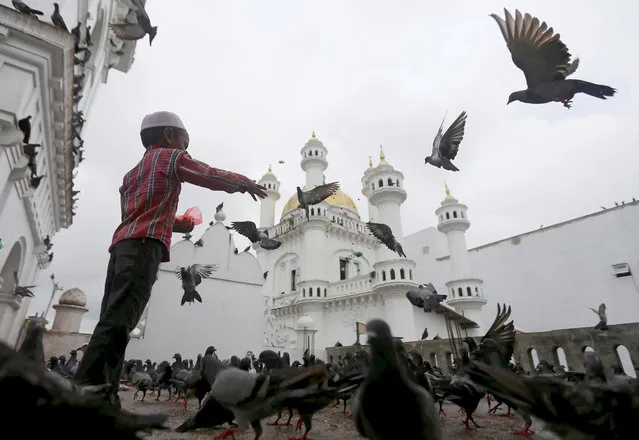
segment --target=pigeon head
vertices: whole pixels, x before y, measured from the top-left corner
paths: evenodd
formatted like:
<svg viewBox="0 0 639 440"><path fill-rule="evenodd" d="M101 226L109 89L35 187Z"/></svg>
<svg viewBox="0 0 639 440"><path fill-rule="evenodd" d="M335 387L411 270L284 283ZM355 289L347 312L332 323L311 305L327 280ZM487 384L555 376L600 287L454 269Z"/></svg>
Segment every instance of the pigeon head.
<svg viewBox="0 0 639 440"><path fill-rule="evenodd" d="M384 321L380 319L373 319L366 324L367 332L368 343L374 346L380 343L384 345L393 345L393 340L391 330L388 324Z"/></svg>
<svg viewBox="0 0 639 440"><path fill-rule="evenodd" d="M427 164L431 163L431 158L432 157L428 156L426 157L425 158L425 164Z"/></svg>
<svg viewBox="0 0 639 440"><path fill-rule="evenodd" d="M157 26L153 26L149 31L148 33L149 35L149 45L152 46L152 43L154 39L157 34L158 27Z"/></svg>
<svg viewBox="0 0 639 440"><path fill-rule="evenodd" d="M517 91L510 94L508 100L507 105L515 101L523 101L522 97L523 98L525 97L526 91Z"/></svg>

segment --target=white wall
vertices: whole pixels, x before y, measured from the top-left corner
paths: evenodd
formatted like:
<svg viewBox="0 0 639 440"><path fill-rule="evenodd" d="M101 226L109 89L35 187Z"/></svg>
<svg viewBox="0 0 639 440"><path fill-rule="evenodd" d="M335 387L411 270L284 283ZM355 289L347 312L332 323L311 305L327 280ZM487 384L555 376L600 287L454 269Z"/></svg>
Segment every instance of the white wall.
<svg viewBox="0 0 639 440"><path fill-rule="evenodd" d="M185 358L196 358L198 353L203 353L209 345L217 347L219 358L227 358L244 353L248 350L259 351L263 345L264 325L264 302L262 294L262 270L253 254L247 253L233 254L235 245L229 232L222 223L216 223L203 234L204 247L195 247L192 243L198 239L193 236L192 241L181 240L171 247L171 262L163 263L153 290L148 310L146 328L143 338L132 338L127 351L127 358L150 358L158 362L168 359L177 351ZM180 306L183 291L174 271L179 266L185 267L194 263L220 265L220 270L214 273L212 279L205 279L197 289L204 302Z"/></svg>
<svg viewBox="0 0 639 440"><path fill-rule="evenodd" d="M479 247L469 251L473 275L484 281L485 297L489 301L482 311L484 324L493 321L497 302L509 304L517 327L524 331L543 331L566 328L595 326L598 317L587 309L586 305L595 308L605 301L609 324L639 321L639 222L639 203L633 203ZM439 243L445 236L432 227L406 237L406 253L417 262L416 275L419 282L432 282L441 293L447 293L444 284L451 276L448 258L436 259L448 253ZM630 263L633 277L615 278L610 265L623 262ZM422 254L423 246L429 246L429 253Z"/></svg>

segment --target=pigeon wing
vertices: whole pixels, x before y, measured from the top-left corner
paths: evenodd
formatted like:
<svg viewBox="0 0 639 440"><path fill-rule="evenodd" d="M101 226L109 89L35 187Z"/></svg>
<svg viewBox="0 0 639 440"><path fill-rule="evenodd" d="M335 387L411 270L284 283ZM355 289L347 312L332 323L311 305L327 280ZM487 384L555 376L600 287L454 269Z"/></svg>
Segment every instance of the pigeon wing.
<svg viewBox="0 0 639 440"><path fill-rule="evenodd" d="M321 185L320 185L304 193L308 205L312 205L317 204L323 201L327 198L334 194L339 188L339 182L333 182Z"/></svg>
<svg viewBox="0 0 639 440"><path fill-rule="evenodd" d="M539 19L533 17L527 13L523 15L517 9L515 13L515 18L505 9L505 20L495 14L491 14L497 23L506 42L514 63L524 73L528 88L533 88L541 83L556 80L565 80L571 66L570 60L571 56L566 45L560 39L560 35L555 33L553 29L544 22L540 24Z"/></svg>
<svg viewBox="0 0 639 440"><path fill-rule="evenodd" d="M190 270L193 276L196 286L200 284L203 278L207 278L215 271L219 269L219 265L207 265L195 264L190 267Z"/></svg>
<svg viewBox="0 0 639 440"><path fill-rule="evenodd" d="M384 224L378 223L368 222L367 226L369 230L373 235L376 238L390 249L394 251L395 238L390 227Z"/></svg>
<svg viewBox="0 0 639 440"><path fill-rule="evenodd" d="M464 137L465 131L465 127L467 115L465 111L463 111L451 125L442 137L439 144L439 151L442 156L450 160L454 160L458 152L459 145Z"/></svg>
<svg viewBox="0 0 639 440"><path fill-rule="evenodd" d="M493 323L487 332L481 339L478 347L471 353L473 358L492 365L501 366L505 363L509 363L514 353L515 337L515 330L513 321L505 322L510 318L511 310L510 306L506 307L505 304L503 307L498 304L498 313Z"/></svg>
<svg viewBox="0 0 639 440"><path fill-rule="evenodd" d="M139 22L145 22L150 23L150 19L141 0L131 0L137 9L136 14L138 18Z"/></svg>
<svg viewBox="0 0 639 440"><path fill-rule="evenodd" d="M113 31L117 37L123 40L137 40L142 38L146 35L146 31L140 24L136 23L125 23L121 24L110 24L110 27Z"/></svg>
<svg viewBox="0 0 639 440"><path fill-rule="evenodd" d="M177 267L175 271L175 273L176 277L180 280L182 280L182 273L181 271L182 267Z"/></svg>
<svg viewBox="0 0 639 440"><path fill-rule="evenodd" d="M260 241L259 233L257 227L255 223L251 221L243 221L241 222L232 222L231 227L237 232L246 237L253 243Z"/></svg>

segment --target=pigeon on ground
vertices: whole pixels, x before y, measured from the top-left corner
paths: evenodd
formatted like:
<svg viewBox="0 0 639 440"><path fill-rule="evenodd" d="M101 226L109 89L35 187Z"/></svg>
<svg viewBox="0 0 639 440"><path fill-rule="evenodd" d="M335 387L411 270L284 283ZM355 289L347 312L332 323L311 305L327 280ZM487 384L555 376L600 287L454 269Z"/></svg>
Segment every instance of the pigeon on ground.
<svg viewBox="0 0 639 440"><path fill-rule="evenodd" d="M18 121L18 127L22 132L24 136L23 139L23 143L25 144L29 144L30 137L31 131L31 124L30 120L33 116L29 115L28 116Z"/></svg>
<svg viewBox="0 0 639 440"><path fill-rule="evenodd" d="M417 289L410 290L406 293L406 297L412 305L424 309L424 312L428 313L433 311L437 306L447 298L447 295L438 294L432 282L424 285L419 285Z"/></svg>
<svg viewBox="0 0 639 440"><path fill-rule="evenodd" d="M606 306L605 303L601 303L596 311L594 308L588 307L588 308L598 315L599 319L598 323L594 328L598 330L608 330L606 310Z"/></svg>
<svg viewBox="0 0 639 440"><path fill-rule="evenodd" d="M14 295L21 298L28 297L32 298L35 294L30 290L38 286L33 285L27 286L23 286L19 285L18 272L14 270L13 275L15 284L14 291Z"/></svg>
<svg viewBox="0 0 639 440"><path fill-rule="evenodd" d="M203 402L201 407L196 414L185 421L174 430L181 433L195 430L201 428L214 428L226 423L231 426L238 426L233 421L235 417L232 411L228 410L209 394Z"/></svg>
<svg viewBox="0 0 639 440"><path fill-rule="evenodd" d="M182 280L182 287L184 291L181 301L182 306L187 302L192 303L196 300L202 304L202 299L199 293L195 289L202 281L202 279L211 276L212 272L219 269L219 265L211 265L193 264L186 268L182 267L178 267L175 273L178 279Z"/></svg>
<svg viewBox="0 0 639 440"><path fill-rule="evenodd" d="M613 96L617 93L614 88L581 80L565 79L577 69L578 59L571 63L569 50L556 33L545 23L527 13L522 16L520 11L516 9L515 18L504 8L505 20L495 14L491 14L497 23L506 42L514 63L524 73L527 84L527 89L511 93L508 100L507 104L516 101L532 104L541 104L551 102L562 102L565 108L570 108L575 94L582 93L602 99Z"/></svg>
<svg viewBox="0 0 639 440"><path fill-rule="evenodd" d="M298 186L296 189L300 209L304 209L307 219L310 219L309 214L309 206L318 204L334 194L339 188L339 182L332 182L326 184L320 185L308 191L304 191Z"/></svg>
<svg viewBox="0 0 639 440"><path fill-rule="evenodd" d="M425 158L425 164L430 164L436 167L445 169L451 171L460 171L451 161L454 160L458 152L459 145L463 139L465 131L465 127L467 115L464 110L451 125L442 136L443 120L433 142L433 147L431 155Z"/></svg>
<svg viewBox="0 0 639 440"><path fill-rule="evenodd" d="M352 408L354 421L359 434L367 439L384 440L396 439L400 436L412 440L439 440L443 438L438 413L431 395L407 376L407 370L400 365L389 326L385 321L378 319L367 322L367 334L371 352L371 362L369 374L353 398ZM380 403L388 400L389 396L393 396L393 405L380 405ZM398 423L401 419L403 426L398 429Z"/></svg>
<svg viewBox="0 0 639 440"><path fill-rule="evenodd" d="M68 32L69 32L68 28L61 14L60 15L59 5L58 3L54 3L54 12L51 16L52 23L58 28L59 28Z"/></svg>
<svg viewBox="0 0 639 440"><path fill-rule="evenodd" d="M11 397L11 403L2 406L4 420L23 420L26 413L38 423L27 423L20 428L22 435L33 438L68 435L68 420L75 420L76 428L85 430L92 429L108 438L129 439L138 439L138 431L152 429L163 429L167 416L159 414L138 415L126 414L103 406L103 396L84 395L76 393L60 385L52 376L34 366L32 362L0 341L0 394Z"/></svg>
<svg viewBox="0 0 639 440"><path fill-rule="evenodd" d="M259 243L262 248L266 250L274 250L280 247L282 243L281 242L270 238L267 230L259 230L254 222L250 221L242 221L238 222L232 222L231 228L242 235L246 237L253 243Z"/></svg>
<svg viewBox="0 0 639 440"><path fill-rule="evenodd" d="M292 398L302 398L317 389L317 385L326 379L328 373L325 365L315 365L310 367L299 369L295 368L275 370L264 373L256 374L235 368L227 368L219 373L210 391L210 395L217 400L220 404L233 412L238 427L233 427L220 434L219 439L223 439L233 436L238 430L245 431L250 425L255 433L255 440L259 439L263 432L261 420L277 413L285 400Z"/></svg>
<svg viewBox="0 0 639 440"><path fill-rule="evenodd" d="M598 359L585 357L586 379L577 383L551 377L516 375L509 371L481 363L473 363L468 372L469 377L476 383L486 388L490 393L503 399L513 402L533 415L546 422L546 428L563 438L586 440L628 439L636 437L636 421L639 416L639 380L606 382L597 379L600 375L594 369L603 369Z"/></svg>
<svg viewBox="0 0 639 440"><path fill-rule="evenodd" d="M149 36L149 41L150 47L157 33L158 26L151 26L150 19L141 1L139 0L131 0L136 8L136 23L111 24L110 27L118 38L125 40L139 40L145 37L147 33Z"/></svg>
<svg viewBox="0 0 639 440"><path fill-rule="evenodd" d="M20 12L32 16L32 17L37 19L38 14L39 15L43 15L43 11L36 10L28 6L27 4L20 0L12 0L12 3L15 9Z"/></svg>
<svg viewBox="0 0 639 440"><path fill-rule="evenodd" d="M384 224L371 222L368 222L366 225L369 230L373 235L376 238L383 244L388 247L391 251L396 252L400 257L407 258L400 243L397 242L394 236L390 227Z"/></svg>

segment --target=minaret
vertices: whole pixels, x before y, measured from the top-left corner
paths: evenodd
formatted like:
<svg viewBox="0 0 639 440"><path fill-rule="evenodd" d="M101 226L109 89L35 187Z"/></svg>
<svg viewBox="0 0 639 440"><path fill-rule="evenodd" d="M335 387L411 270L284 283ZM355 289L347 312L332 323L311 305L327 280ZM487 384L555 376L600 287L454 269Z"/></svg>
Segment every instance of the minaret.
<svg viewBox="0 0 639 440"><path fill-rule="evenodd" d="M309 220L304 219L298 226L302 233L302 243L300 257L300 282L296 285L301 301L312 301L304 308L307 314L321 329L324 321L324 303L318 300L327 296L329 284L325 259L326 255L324 249L327 238L327 230L330 224L328 218L325 214L325 203L313 206ZM308 190L324 183L324 172L328 166L326 148L313 131L311 137L300 151L302 157L301 166L306 174L306 185L304 189ZM302 210L300 215L304 215Z"/></svg>
<svg viewBox="0 0 639 440"><path fill-rule="evenodd" d="M368 221L376 221L377 215L377 210L375 206L371 203L370 199L370 195L372 191L371 186L368 182L369 177L374 170L373 164L371 155L369 158L369 164L368 168L364 173L364 175L361 181L362 183L362 194L367 198L368 202Z"/></svg>
<svg viewBox="0 0 639 440"><path fill-rule="evenodd" d="M438 218L438 230L446 234L449 250L449 259L452 271L452 279L445 284L448 289L447 304L455 308L455 310L478 324L479 328L474 330L480 333L482 328L481 315L481 310L487 302L483 294L483 281L473 276L468 251L465 232L471 225L467 217L467 206L458 202L451 194L447 185L445 184L446 197L441 203L441 207L435 211Z"/></svg>
<svg viewBox="0 0 639 440"><path fill-rule="evenodd" d="M271 165L270 164L267 173L262 176L258 183L266 188L267 197L261 200L260 219L259 228L268 228L274 226L275 222L275 203L280 197L279 189L281 184L273 173Z"/></svg>
<svg viewBox="0 0 639 440"><path fill-rule="evenodd" d="M301 166L302 170L306 173L306 184L303 190L308 190L324 183L324 171L328 168L328 163L326 158L327 154L327 149L323 144L316 136L315 132L313 132L311 137L301 149L301 157L302 155Z"/></svg>
<svg viewBox="0 0 639 440"><path fill-rule="evenodd" d="M373 266L375 273L373 290L384 298L384 310L385 318L393 330L393 336L403 337L404 341L413 341L419 338L415 325L413 305L406 299L405 293L418 285L413 280L413 272L416 264L413 260L402 258L381 243L376 249L376 262ZM407 194L403 187L404 175L392 167L385 159L384 153L380 145L380 161L377 167L368 169L363 180L364 185L369 187L369 202L377 212L374 222L388 225L399 243L403 242L403 236L400 211L401 204L406 200Z"/></svg>

